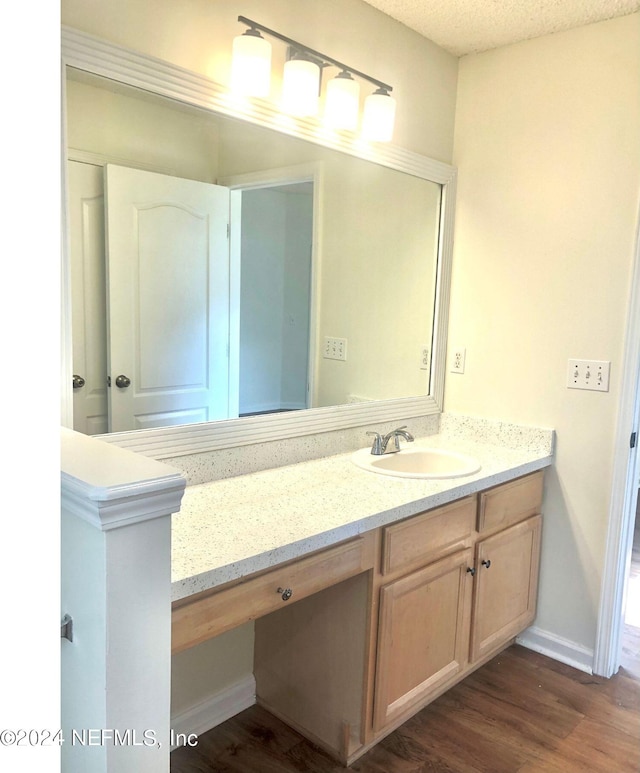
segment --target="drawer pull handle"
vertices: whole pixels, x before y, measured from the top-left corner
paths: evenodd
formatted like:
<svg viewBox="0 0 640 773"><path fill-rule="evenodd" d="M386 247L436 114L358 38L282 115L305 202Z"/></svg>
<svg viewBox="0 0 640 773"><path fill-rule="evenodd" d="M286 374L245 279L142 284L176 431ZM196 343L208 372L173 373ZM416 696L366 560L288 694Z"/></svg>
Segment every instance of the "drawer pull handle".
<svg viewBox="0 0 640 773"><path fill-rule="evenodd" d="M278 587L277 591L276 592L281 595L283 601L287 601L291 598L292 594L292 590L289 588L283 589L282 587Z"/></svg>
<svg viewBox="0 0 640 773"><path fill-rule="evenodd" d="M474 575L475 577L476 571L475 567L468 567L466 571L471 574L472 578Z"/></svg>
<svg viewBox="0 0 640 773"><path fill-rule="evenodd" d="M481 563L484 566L488 569L490 568L491 564L491 560L482 560Z"/></svg>

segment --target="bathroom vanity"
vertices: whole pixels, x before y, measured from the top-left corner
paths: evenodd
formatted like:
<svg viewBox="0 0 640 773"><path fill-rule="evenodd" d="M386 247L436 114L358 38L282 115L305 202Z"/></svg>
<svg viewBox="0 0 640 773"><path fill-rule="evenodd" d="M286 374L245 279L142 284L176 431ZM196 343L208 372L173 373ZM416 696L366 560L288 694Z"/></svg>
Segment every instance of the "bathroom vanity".
<svg viewBox="0 0 640 773"><path fill-rule="evenodd" d="M181 512L173 521L172 651L182 651L254 619L256 701L347 765L428 703L510 644L535 618L541 530L544 468L552 464L551 448L509 448L436 436L416 442L471 453L482 463L480 471L470 476L441 480L402 479L361 470L346 454L187 488Z"/></svg>

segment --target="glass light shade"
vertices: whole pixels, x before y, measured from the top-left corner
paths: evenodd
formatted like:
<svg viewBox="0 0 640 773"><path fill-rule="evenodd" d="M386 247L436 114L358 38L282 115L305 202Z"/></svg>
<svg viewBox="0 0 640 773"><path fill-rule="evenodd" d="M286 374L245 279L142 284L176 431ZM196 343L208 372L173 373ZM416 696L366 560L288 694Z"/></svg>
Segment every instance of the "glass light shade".
<svg viewBox="0 0 640 773"><path fill-rule="evenodd" d="M234 38L232 50L231 81L231 88L234 93L246 96L268 97L270 89L271 61L271 44L254 30L249 30L243 34Z"/></svg>
<svg viewBox="0 0 640 773"><path fill-rule="evenodd" d="M342 72L327 83L325 98L325 104L324 119L326 124L332 128L339 129L355 130L358 124L359 104L359 96L360 88L358 83L346 72Z"/></svg>
<svg viewBox="0 0 640 773"><path fill-rule="evenodd" d="M392 137L395 119L396 101L383 89L379 89L365 99L362 132L363 137L368 140L382 142L390 141Z"/></svg>
<svg viewBox="0 0 640 773"><path fill-rule="evenodd" d="M285 63L284 68L282 90L282 109L292 115L301 117L318 115L320 73L320 67L312 61L304 59L291 59Z"/></svg>

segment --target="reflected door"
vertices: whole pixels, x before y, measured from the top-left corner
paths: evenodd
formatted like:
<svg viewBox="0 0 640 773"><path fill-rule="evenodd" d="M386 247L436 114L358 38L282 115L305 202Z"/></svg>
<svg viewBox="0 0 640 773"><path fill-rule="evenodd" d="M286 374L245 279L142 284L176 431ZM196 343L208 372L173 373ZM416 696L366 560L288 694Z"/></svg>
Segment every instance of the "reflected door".
<svg viewBox="0 0 640 773"><path fill-rule="evenodd" d="M108 368L112 383L109 392L110 431L134 430L229 418L229 251L228 247L229 191L225 187L107 164L105 171L109 341Z"/></svg>
<svg viewBox="0 0 640 773"><path fill-rule="evenodd" d="M101 166L73 161L68 164L68 192L73 332L73 362L74 384L73 395L74 429L85 434L100 434L108 431L107 404L107 346L105 296L104 225L104 203L103 170Z"/></svg>

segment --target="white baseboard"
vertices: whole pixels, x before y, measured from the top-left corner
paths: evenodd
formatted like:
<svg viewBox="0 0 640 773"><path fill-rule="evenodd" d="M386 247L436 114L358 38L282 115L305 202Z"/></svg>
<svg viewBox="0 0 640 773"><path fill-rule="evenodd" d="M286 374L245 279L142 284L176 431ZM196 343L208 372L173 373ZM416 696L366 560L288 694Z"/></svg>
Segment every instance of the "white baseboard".
<svg viewBox="0 0 640 773"><path fill-rule="evenodd" d="M256 687L253 673L209 697L205 700L171 717L171 727L174 737L179 733L200 735L227 720L256 703ZM177 747L174 743L172 750Z"/></svg>
<svg viewBox="0 0 640 773"><path fill-rule="evenodd" d="M525 647L589 674L593 674L594 651L576 643L533 626L524 631L521 635L516 638L516 642Z"/></svg>

